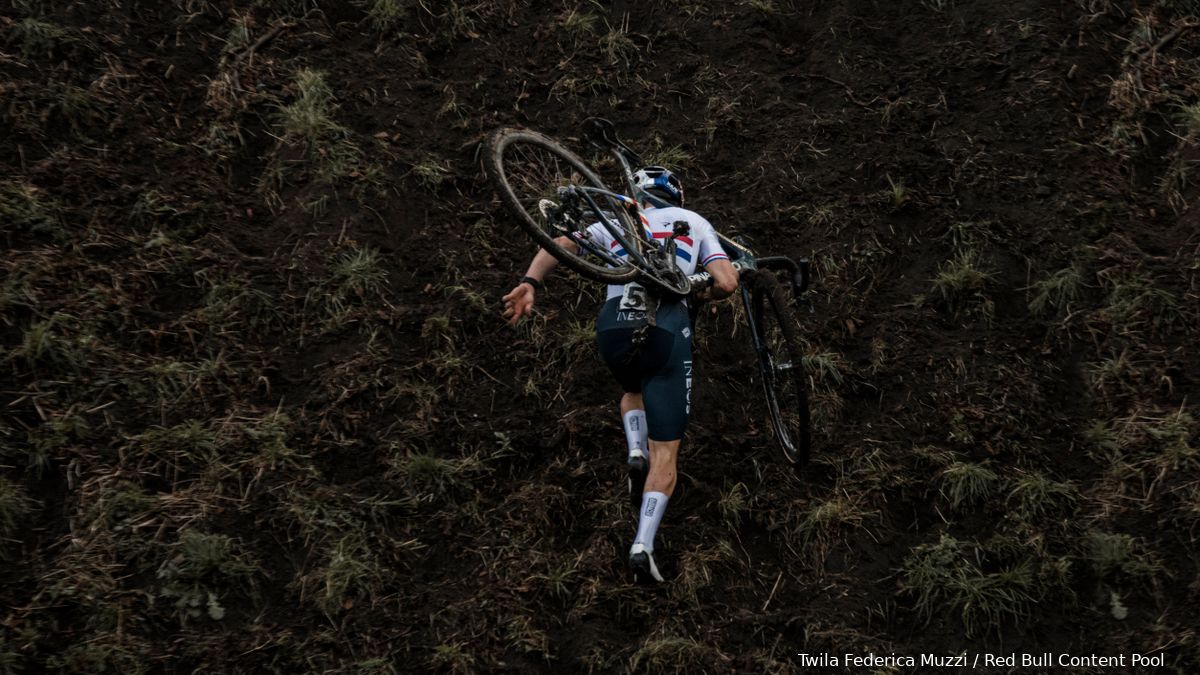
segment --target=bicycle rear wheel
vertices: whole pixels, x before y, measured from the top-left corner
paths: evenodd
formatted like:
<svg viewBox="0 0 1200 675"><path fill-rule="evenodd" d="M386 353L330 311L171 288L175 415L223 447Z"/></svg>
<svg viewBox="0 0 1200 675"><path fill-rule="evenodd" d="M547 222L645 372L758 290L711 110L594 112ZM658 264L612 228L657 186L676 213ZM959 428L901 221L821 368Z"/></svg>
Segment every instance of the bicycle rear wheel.
<svg viewBox="0 0 1200 675"><path fill-rule="evenodd" d="M612 260L605 261L581 248L580 253L573 253L554 242L555 238L577 230L584 230L589 223L563 223L553 221L548 214L558 206L558 188L570 185L581 185L607 190L600 178L576 155L549 138L536 132L518 129L502 129L491 135L484 170L506 206L517 217L518 223L540 247L546 250L562 263L592 280L614 284L623 284L633 280L639 272L635 266L614 256ZM599 207L612 213L611 220L631 242L639 237L632 218L616 200L598 197Z"/></svg>
<svg viewBox="0 0 1200 675"><path fill-rule="evenodd" d="M801 466L809 459L811 442L809 400L796 319L789 305L783 288L769 272L759 271L751 279L751 320L764 344L764 352L759 354L760 366L773 436L781 458L790 465Z"/></svg>

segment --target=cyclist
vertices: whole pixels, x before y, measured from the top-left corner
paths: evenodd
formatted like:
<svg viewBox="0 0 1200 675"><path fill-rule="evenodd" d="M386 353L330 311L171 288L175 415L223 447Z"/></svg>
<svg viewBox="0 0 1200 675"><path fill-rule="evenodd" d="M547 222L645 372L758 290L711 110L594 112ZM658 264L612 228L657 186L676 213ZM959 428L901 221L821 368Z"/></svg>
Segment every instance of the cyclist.
<svg viewBox="0 0 1200 675"><path fill-rule="evenodd" d="M692 374L692 336L687 300L659 302L653 327L647 324L647 298L645 289L635 282L623 285L610 285L597 321L598 350L624 392L619 404L627 441L630 497L640 516L637 533L629 553L629 564L638 582L662 581L653 553L655 535L676 483L676 459L690 410ZM684 196L681 181L664 167L645 167L635 173L636 186L651 197L643 197L640 213L643 225L655 239L667 240L680 220L687 223L687 234L676 238L676 261L684 274L693 274L701 266L711 275L707 287L693 293L694 301L715 300L730 296L738 286L738 275L721 246L710 223L695 212L683 208ZM546 250L539 250L521 281L503 299L510 326L532 310L537 292L542 290L545 277L558 263ZM614 250L618 258L626 253L598 222L576 236L587 236L597 245ZM565 235L555 241L562 248L577 254L579 245Z"/></svg>

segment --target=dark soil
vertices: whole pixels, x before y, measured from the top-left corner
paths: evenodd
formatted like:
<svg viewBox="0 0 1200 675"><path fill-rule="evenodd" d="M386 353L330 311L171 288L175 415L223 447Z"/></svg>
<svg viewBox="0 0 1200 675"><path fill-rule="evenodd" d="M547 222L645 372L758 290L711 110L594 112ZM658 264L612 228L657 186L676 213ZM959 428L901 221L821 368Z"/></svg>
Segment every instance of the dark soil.
<svg viewBox="0 0 1200 675"><path fill-rule="evenodd" d="M1199 241L1191 170L1200 150L1200 36L1193 2L789 2L459 2L279 0L68 3L0 0L0 532L0 672L786 672L806 670L797 654L1126 654L1163 653L1167 672L1196 672L1200 479L1196 420ZM550 279L535 317L514 330L502 324L500 301L535 252L482 176L484 138L502 125L534 128L583 153L578 124L590 114L613 119L629 144L680 169L692 207L726 233L749 236L759 251L813 260L815 290L797 306L814 390L815 458L798 474L776 461L737 306L719 303L697 323L697 388L676 491L657 542L667 583L653 590L632 585L622 562L636 526L626 500L617 388L595 355L590 335L601 288L565 273Z"/></svg>

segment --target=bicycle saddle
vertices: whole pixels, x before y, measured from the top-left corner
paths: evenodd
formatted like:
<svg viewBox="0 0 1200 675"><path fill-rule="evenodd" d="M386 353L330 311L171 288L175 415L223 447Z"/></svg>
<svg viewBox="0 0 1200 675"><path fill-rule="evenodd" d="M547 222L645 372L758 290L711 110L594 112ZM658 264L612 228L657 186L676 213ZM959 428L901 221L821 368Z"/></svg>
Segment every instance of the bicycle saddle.
<svg viewBox="0 0 1200 675"><path fill-rule="evenodd" d="M619 151L634 165L639 165L643 163L641 157L619 139L615 126L612 122L606 119L597 117L589 117L583 121L583 134L586 141L593 146L601 150L608 150L615 149Z"/></svg>

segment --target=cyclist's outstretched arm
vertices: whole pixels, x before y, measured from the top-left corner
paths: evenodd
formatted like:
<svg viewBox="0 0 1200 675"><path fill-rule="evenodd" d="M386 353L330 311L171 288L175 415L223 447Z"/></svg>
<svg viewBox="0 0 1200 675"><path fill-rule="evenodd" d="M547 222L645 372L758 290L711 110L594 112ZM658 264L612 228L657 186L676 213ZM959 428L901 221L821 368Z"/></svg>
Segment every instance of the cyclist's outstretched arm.
<svg viewBox="0 0 1200 675"><path fill-rule="evenodd" d="M716 300L725 298L733 294L737 289L739 281L739 274L730 261L724 258L711 261L704 269L713 276L714 282L713 286L708 290L709 296L705 299Z"/></svg>
<svg viewBox="0 0 1200 675"><path fill-rule="evenodd" d="M510 326L515 326L521 317L531 313L535 300L536 290L531 283L523 281L515 286L509 293L502 298L505 304L504 316ZM531 262L525 276L540 282L557 266L558 261L544 249L540 249ZM577 252L578 246L570 237L562 236L555 239L556 244L572 253Z"/></svg>

